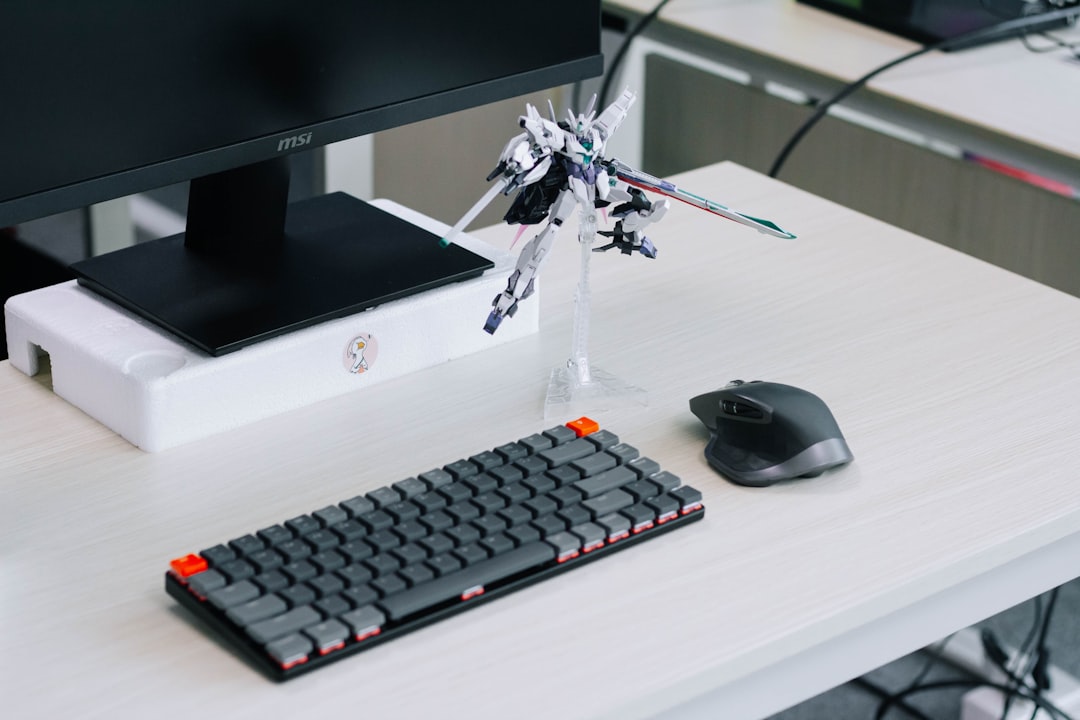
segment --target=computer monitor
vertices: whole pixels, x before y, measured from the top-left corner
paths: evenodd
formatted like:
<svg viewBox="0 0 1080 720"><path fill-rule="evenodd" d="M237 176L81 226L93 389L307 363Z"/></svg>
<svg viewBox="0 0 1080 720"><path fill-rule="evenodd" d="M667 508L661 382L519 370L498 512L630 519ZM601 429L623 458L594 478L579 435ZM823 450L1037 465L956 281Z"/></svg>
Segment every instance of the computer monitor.
<svg viewBox="0 0 1080 720"><path fill-rule="evenodd" d="M924 44L931 44L977 30L988 28L999 23L1021 17L1030 10L1045 12L1045 7L1036 7L1026 0L797 0L803 3L844 16ZM1030 31L1059 26L1061 21L1030 27ZM971 45L944 48L950 50L962 49ZM1007 36L993 38L999 41Z"/></svg>
<svg viewBox="0 0 1080 720"><path fill-rule="evenodd" d="M263 339L482 272L490 262L459 247L441 248L433 236L369 205L339 193L287 206L290 153L600 74L600 0L546 0L544 6L503 0L381 2L352 0L119 0L101 4L77 0L6 0L0 6L0 227L168 184L191 180L186 234L141 244L74 264L80 283L216 356ZM416 183L425 183L426 166L440 163L439 157L402 157L416 166Z"/></svg>

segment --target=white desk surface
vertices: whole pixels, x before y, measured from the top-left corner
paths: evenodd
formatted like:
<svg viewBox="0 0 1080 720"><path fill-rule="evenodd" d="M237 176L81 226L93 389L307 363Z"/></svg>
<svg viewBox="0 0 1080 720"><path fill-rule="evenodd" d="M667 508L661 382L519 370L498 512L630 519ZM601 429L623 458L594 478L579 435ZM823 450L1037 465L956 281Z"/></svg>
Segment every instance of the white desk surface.
<svg viewBox="0 0 1080 720"><path fill-rule="evenodd" d="M772 240L677 203L653 234L660 257L594 256L593 362L650 390L649 408L596 412L596 419L704 493L708 513L702 521L278 686L235 656L163 592L168 560L547 427L541 412L547 370L567 357L577 256L573 227L567 227L543 274L540 335L158 455L140 452L11 367L0 363L0 691L6 718L274 718L363 716L377 718L642 718L713 690L713 700L745 699L712 717L754 717L779 709L1080 573L1080 551L1043 564L1038 557L1080 539L1080 301L733 165L724 163L676 177L680 185L747 212L775 220L800 235L797 241ZM851 466L816 479L758 489L739 488L712 472L701 455L707 437L686 402L735 378L773 380L806 387L829 402L857 458ZM873 637L872 650L811 663L814 654L856 637ZM802 662L796 678L814 677L814 688L770 681L770 671ZM971 598L914 621L910 611L947 597ZM478 235L508 246L514 229L499 226ZM902 623L886 640L874 634L888 623ZM979 583L997 577L992 593Z"/></svg>
<svg viewBox="0 0 1080 720"><path fill-rule="evenodd" d="M1080 134L1076 130L1080 109L1080 63L1063 50L1040 55L1027 51L1017 39L951 54L935 52L912 60L873 79L868 87L874 92L901 103L1080 162ZM845 83L920 47L917 43L791 0L674 0L661 13L660 22ZM655 7L657 0L604 0L607 7L643 14ZM1080 30L1073 29L1060 33L1063 38L1080 42ZM1048 44L1035 38L1034 45Z"/></svg>

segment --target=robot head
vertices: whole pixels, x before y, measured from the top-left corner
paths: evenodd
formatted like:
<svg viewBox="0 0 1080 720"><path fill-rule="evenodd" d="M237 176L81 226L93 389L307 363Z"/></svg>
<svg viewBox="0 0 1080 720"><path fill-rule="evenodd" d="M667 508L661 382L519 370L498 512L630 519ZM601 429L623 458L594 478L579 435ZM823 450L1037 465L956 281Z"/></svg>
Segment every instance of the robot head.
<svg viewBox="0 0 1080 720"><path fill-rule="evenodd" d="M575 116L571 109L567 111L569 121L564 126L568 133L572 134L572 138L568 138L569 150L581 158L583 164L591 163L599 142L599 138L593 127L596 116L594 109L597 97L593 95L588 107L584 113Z"/></svg>

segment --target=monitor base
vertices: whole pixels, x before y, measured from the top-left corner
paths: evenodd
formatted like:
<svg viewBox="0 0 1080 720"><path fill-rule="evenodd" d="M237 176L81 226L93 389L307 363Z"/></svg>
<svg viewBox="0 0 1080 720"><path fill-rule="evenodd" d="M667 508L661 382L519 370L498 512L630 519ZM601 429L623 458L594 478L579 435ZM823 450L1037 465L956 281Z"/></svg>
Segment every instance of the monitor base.
<svg viewBox="0 0 1080 720"><path fill-rule="evenodd" d="M536 333L539 326L539 302L526 303L514 319L493 336L482 330L493 297L502 290L514 264L514 256L463 235L459 243L494 262L494 268L477 278L451 284L244 347L215 358L71 281L14 297L5 305L8 349L12 365L28 375L37 374L41 355L49 355L54 392L139 447L152 453L215 434ZM386 200L373 204L441 236L446 226Z"/></svg>

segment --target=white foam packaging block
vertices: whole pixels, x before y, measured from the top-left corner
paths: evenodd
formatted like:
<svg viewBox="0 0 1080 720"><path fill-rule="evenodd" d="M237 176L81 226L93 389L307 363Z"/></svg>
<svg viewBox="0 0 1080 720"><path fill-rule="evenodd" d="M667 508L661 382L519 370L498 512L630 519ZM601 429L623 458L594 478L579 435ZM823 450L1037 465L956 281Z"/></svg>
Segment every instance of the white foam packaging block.
<svg viewBox="0 0 1080 720"><path fill-rule="evenodd" d="M362 393L364 387L536 333L539 327L538 298L533 298L492 336L482 330L493 299L503 289L516 261L512 255L462 234L456 242L496 263L482 277L439 288L258 343L221 357L212 357L71 281L13 297L4 305L10 363L29 376L38 373L41 354L49 355L54 392L141 448L153 453L345 393ZM372 203L441 237L447 226L387 200Z"/></svg>

